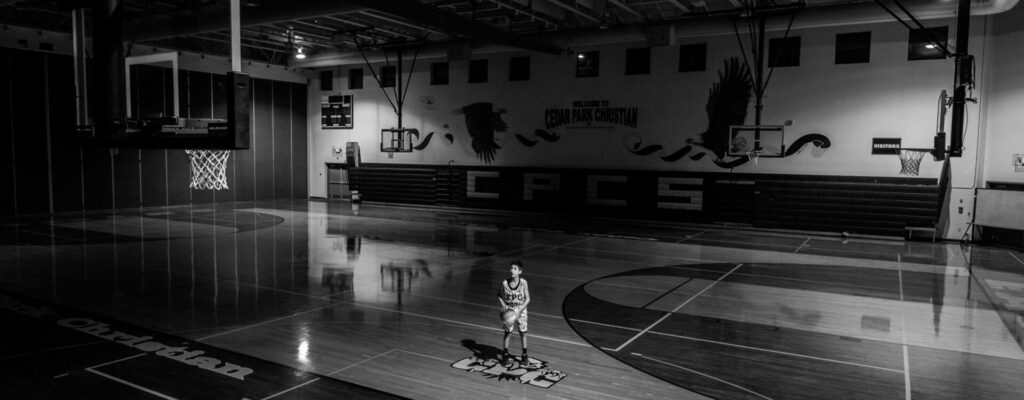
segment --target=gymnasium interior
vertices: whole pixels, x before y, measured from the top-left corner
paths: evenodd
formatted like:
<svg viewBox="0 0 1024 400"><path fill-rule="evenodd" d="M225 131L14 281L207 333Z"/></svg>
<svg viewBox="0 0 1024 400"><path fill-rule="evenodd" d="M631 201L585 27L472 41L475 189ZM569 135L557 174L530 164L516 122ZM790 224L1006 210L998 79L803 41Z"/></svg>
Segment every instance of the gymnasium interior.
<svg viewBox="0 0 1024 400"><path fill-rule="evenodd" d="M7 338L0 347L2 397L14 399L834 399L1019 399L1024 391L1024 125L1024 6L1017 0L120 0L81 1L0 0L0 322ZM517 263L528 286L528 315L504 327L500 289Z"/></svg>

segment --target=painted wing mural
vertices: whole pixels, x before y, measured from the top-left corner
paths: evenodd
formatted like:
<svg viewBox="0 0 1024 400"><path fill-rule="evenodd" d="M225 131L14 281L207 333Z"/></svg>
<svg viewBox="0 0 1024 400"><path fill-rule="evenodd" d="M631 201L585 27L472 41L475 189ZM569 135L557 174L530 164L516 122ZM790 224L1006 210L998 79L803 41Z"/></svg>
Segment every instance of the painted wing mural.
<svg viewBox="0 0 1024 400"><path fill-rule="evenodd" d="M720 159L724 157L729 145L729 130L731 125L741 125L746 121L747 111L752 94L752 86L746 65L740 63L738 59L733 58L725 62L725 69L718 73L719 79L709 91L709 98L705 108L708 118L708 129L699 135L699 142L692 143L705 147Z"/></svg>
<svg viewBox="0 0 1024 400"><path fill-rule="evenodd" d="M690 160L701 160L708 152L715 156L714 163L721 168L734 168L750 161L749 156L740 156L727 161L725 157L729 146L730 125L744 125L752 93L752 84L747 67L735 57L725 61L724 69L718 72L719 79L709 91L709 98L705 108L708 118L708 128L696 138L686 139L686 145L668 154L658 157L667 162L675 162L692 153ZM817 133L802 135L786 150L784 157L799 153L805 145L810 144L822 149L830 147L830 140L824 135ZM659 144L644 145L638 134L631 134L624 137L624 144L631 153L640 156L645 156L660 152L665 148Z"/></svg>
<svg viewBox="0 0 1024 400"><path fill-rule="evenodd" d="M467 130L471 138L471 145L478 158L486 163L491 163L495 157L496 151L501 148L495 141L495 132L506 132L507 125L500 116L505 113L504 109L495 109L492 103L480 102L467 105L455 111L464 115Z"/></svg>

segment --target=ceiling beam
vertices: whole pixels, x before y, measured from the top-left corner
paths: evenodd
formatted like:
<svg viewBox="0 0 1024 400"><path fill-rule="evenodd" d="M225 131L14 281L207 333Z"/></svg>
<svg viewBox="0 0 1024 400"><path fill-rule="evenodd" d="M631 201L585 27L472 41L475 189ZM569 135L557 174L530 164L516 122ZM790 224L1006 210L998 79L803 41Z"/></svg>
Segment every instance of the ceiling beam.
<svg viewBox="0 0 1024 400"><path fill-rule="evenodd" d="M609 2L623 10L633 15L642 19L645 17L643 15L627 5L617 0L608 0Z"/></svg>
<svg viewBox="0 0 1024 400"><path fill-rule="evenodd" d="M597 18L593 16L578 9L572 5L566 4L558 0L546 0L550 3L569 11L574 13L584 18L596 23L602 22Z"/></svg>
<svg viewBox="0 0 1024 400"><path fill-rule="evenodd" d="M200 13L185 12L162 15L160 19L145 18L126 25L124 32L138 32L136 41L148 41L180 36L194 35L226 29L229 24L229 11L225 9L221 11ZM339 0L309 0L298 2L279 2L265 4L259 7L243 8L241 15L241 26L247 26L269 24L330 14L338 14L362 11L368 8L353 1Z"/></svg>
<svg viewBox="0 0 1024 400"><path fill-rule="evenodd" d="M485 25L415 0L351 0L355 3L375 10L434 27L449 32L454 32L473 39L490 42L507 46L552 54L562 54L562 48L526 38L504 31L489 25Z"/></svg>
<svg viewBox="0 0 1024 400"><path fill-rule="evenodd" d="M686 6L677 0L667 0L681 10L688 13L692 11Z"/></svg>
<svg viewBox="0 0 1024 400"><path fill-rule="evenodd" d="M407 39L419 39L419 38L408 34L391 29L387 29L378 25L373 27L373 29L395 36L398 36ZM340 19L330 16L322 16L326 20L347 25L353 25L362 28L367 28L368 26L364 24L348 20L344 20ZM335 29L335 31L339 30L340 29Z"/></svg>

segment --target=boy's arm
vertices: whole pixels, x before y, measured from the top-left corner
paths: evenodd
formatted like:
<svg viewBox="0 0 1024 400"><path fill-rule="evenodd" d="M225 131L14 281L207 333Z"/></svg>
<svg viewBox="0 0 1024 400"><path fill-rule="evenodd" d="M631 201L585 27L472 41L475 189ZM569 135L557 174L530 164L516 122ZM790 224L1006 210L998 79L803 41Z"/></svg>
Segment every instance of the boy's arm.
<svg viewBox="0 0 1024 400"><path fill-rule="evenodd" d="M499 301L501 305L503 310L509 308L505 302L502 295L503 293L502 287L499 286L499 289L497 293L497 298Z"/></svg>
<svg viewBox="0 0 1024 400"><path fill-rule="evenodd" d="M530 297L528 284L524 279L522 283L523 285L525 298L523 304L520 305L520 313L524 310L525 310L531 299Z"/></svg>

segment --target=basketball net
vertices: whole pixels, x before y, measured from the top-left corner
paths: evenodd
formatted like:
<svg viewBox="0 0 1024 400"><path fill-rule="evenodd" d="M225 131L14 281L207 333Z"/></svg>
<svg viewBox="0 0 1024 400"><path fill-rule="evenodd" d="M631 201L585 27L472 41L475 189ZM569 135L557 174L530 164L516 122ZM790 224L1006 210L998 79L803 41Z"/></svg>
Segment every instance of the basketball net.
<svg viewBox="0 0 1024 400"><path fill-rule="evenodd" d="M761 149L750 149L752 150L747 151L747 153L749 160L753 161L756 166L758 164L757 163L759 155L762 151Z"/></svg>
<svg viewBox="0 0 1024 400"><path fill-rule="evenodd" d="M226 170L226 164L231 152L230 150L186 150L186 154L189 156L191 165L191 179L190 188L200 190L219 190L228 189L225 172Z"/></svg>
<svg viewBox="0 0 1024 400"><path fill-rule="evenodd" d="M899 155L901 163L901 168L900 175L917 176L919 173L919 167L922 159L926 152L922 151L901 149Z"/></svg>

